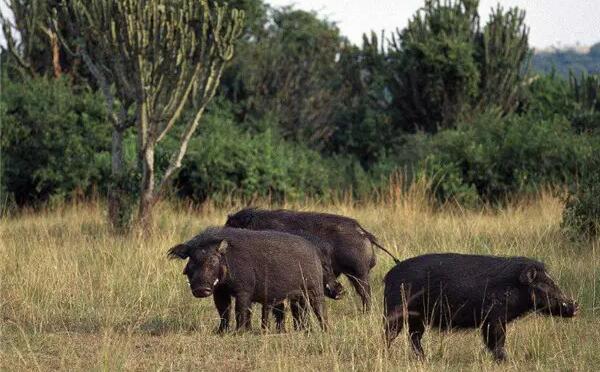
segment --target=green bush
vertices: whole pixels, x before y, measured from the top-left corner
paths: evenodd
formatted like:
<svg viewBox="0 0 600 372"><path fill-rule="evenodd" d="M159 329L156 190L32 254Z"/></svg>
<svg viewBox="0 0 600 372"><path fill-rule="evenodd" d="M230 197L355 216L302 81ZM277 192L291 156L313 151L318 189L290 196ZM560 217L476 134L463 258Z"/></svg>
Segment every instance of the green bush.
<svg viewBox="0 0 600 372"><path fill-rule="evenodd" d="M465 203L474 203L479 199L492 202L501 201L514 193L535 191L540 186L546 184L562 184L574 180L583 165L593 154L590 137L573 133L567 120L557 116L551 119L541 119L533 117L512 115L501 119L493 111L480 116L470 125L461 126L457 129L443 131L432 137L430 152L426 157L422 165L422 173L433 180L437 197L442 200L456 199Z"/></svg>
<svg viewBox="0 0 600 372"><path fill-rule="evenodd" d="M600 234L600 153L596 151L596 157L586 168L579 183L570 190L563 213L562 228L571 237L577 239L592 239Z"/></svg>
<svg viewBox="0 0 600 372"><path fill-rule="evenodd" d="M334 162L323 159L320 154L303 146L285 142L269 124L259 124L263 131L256 133L247 133L235 125L232 115L225 110L207 113L201 128L192 140L181 171L176 181L179 195L191 198L196 201L202 201L210 197L218 201L230 196L248 199L255 197L270 197L274 200L292 200L308 196L327 197L343 187L342 172L334 166Z"/></svg>
<svg viewBox="0 0 600 372"><path fill-rule="evenodd" d="M568 80L554 73L547 75L540 75L534 76L529 79L528 83L523 86L521 107L519 112L534 115L541 118L549 118L555 115L567 117L578 111L578 107L577 102L573 99Z"/></svg>
<svg viewBox="0 0 600 372"><path fill-rule="evenodd" d="M106 121L102 98L87 90L75 91L66 80L56 80L44 78L36 78L14 83L4 78L0 103L2 107L2 136L0 145L2 149L2 191L8 194L19 205L27 204L32 205L76 195L87 195L94 187L105 188L110 168L110 126Z"/></svg>

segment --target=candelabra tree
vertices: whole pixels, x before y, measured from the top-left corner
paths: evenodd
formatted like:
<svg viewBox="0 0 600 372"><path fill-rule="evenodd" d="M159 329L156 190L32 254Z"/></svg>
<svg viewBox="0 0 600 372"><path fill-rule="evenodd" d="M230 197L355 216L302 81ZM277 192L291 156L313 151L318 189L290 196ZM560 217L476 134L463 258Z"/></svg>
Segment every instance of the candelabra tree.
<svg viewBox="0 0 600 372"><path fill-rule="evenodd" d="M522 84L528 71L531 52L528 43L529 30L524 21L526 12L517 8L512 8L505 12L499 4L491 13L489 20L479 38L480 42L480 67L481 73L479 107L481 111L490 106L496 106L500 108L502 113L512 112L517 108L519 88Z"/></svg>
<svg viewBox="0 0 600 372"><path fill-rule="evenodd" d="M54 15L55 25L65 22L74 44L61 37L70 52L79 55L105 96L109 115L113 125L112 146L112 169L113 185L109 194L109 218L114 227L122 227L127 223L128 177L123 151L124 132L132 126L137 136L138 171L140 175L138 201L138 220L146 227L151 220L153 207L179 168L193 133L197 128L207 105L214 96L225 64L233 57L235 40L241 35L244 12L207 0L63 0L61 8ZM167 168L160 171L161 177L156 177L155 150L159 143L178 125L179 144L171 156Z"/></svg>
<svg viewBox="0 0 600 372"><path fill-rule="evenodd" d="M0 22L4 39L4 47L16 63L15 67L29 76L43 75L51 71L56 78L60 77L66 66L69 70L77 62L73 61L66 61L62 55L58 38L50 23L50 14L57 5L58 0L4 0L5 7L0 14Z"/></svg>

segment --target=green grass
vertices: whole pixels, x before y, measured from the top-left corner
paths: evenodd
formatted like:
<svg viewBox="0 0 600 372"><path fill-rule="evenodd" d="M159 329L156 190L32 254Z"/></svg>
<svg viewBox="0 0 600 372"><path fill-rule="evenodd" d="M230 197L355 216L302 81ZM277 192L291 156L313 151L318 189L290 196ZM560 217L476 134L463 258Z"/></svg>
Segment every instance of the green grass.
<svg viewBox="0 0 600 372"><path fill-rule="evenodd" d="M316 209L355 217L399 257L406 258L424 253L449 251L507 255L525 255L543 260L563 290L577 298L583 308L580 316L571 320L532 315L511 323L508 332L509 361L501 365L495 364L484 348L478 330L451 333L427 332L423 340L428 361L419 363L413 358L405 334L399 336L389 351L384 348L382 336L382 278L394 263L384 254L380 254L372 276L374 307L371 313L362 315L358 299L350 288L351 295L339 301L327 301L330 331L263 333L259 330L259 307L255 306L253 332L220 336L213 333L219 319L211 299L198 300L192 297L182 273L184 262L166 259L166 249L189 238L207 226L224 223L228 210L206 208L202 211L162 206L157 210L153 233L146 237L135 233L125 237L114 236L107 230L103 206L77 205L58 210L25 214L2 221L0 235L0 370L86 370L90 369L111 370L341 370L379 371L412 369L417 370L596 370L600 360L600 243L574 244L565 239L559 229L562 205L552 197L542 196L537 200L513 204L500 211L463 211L457 208L434 212L420 198L390 195L388 203L355 206L347 202L329 206L295 205L299 209Z"/></svg>

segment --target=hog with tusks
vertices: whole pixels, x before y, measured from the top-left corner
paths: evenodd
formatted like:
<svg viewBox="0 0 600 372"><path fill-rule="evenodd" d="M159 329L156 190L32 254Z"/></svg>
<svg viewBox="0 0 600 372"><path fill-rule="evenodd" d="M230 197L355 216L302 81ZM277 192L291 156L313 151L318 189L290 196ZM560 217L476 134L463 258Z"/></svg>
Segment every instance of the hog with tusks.
<svg viewBox="0 0 600 372"><path fill-rule="evenodd" d="M399 263L386 274L384 296L385 337L388 347L406 323L413 350L420 359L424 357L421 339L427 325L443 330L467 328L480 328L485 344L497 361L506 359L505 342L507 323L533 311L553 316L570 317L577 315L578 307L576 302L564 295L547 272L543 263L524 257L503 257L447 253L449 254L428 254L408 259Z"/></svg>
<svg viewBox="0 0 600 372"><path fill-rule="evenodd" d="M230 228L209 228L187 242L173 247L167 252L171 258L189 259L182 274L187 276L192 294L200 299L212 295L221 320L218 329L219 333L229 328L231 301L235 297L236 329L250 329L251 305L256 302L262 305L263 328L265 327L269 311L288 300L292 303L292 309L297 317L303 316L299 312L305 310L309 304L322 328L326 328L325 319L323 273L322 265L317 248L307 240L299 236L275 231L258 231Z"/></svg>
<svg viewBox="0 0 600 372"><path fill-rule="evenodd" d="M397 262L399 261L388 251L378 243L374 235L367 231L354 219L338 215L312 212L302 212L287 210L263 210L255 208L247 208L228 216L225 226L255 230L273 230L306 236L311 235L332 246L331 263L335 277L345 274L361 298L364 310L369 310L371 302L371 291L369 281L370 270L376 265L375 253L372 247L374 245L385 251Z"/></svg>

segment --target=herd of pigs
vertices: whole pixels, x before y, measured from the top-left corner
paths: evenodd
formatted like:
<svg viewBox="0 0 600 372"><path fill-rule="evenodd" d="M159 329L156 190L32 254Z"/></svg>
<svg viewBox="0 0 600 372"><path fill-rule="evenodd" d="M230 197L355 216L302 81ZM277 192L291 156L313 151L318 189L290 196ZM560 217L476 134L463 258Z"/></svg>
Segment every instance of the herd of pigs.
<svg viewBox="0 0 600 372"><path fill-rule="evenodd" d="M424 358L421 340L427 325L446 330L456 328L480 328L486 346L496 360L506 360L505 341L507 323L532 311L555 316L574 317L578 310L577 302L566 297L547 273L543 263L524 257L504 257L448 253L417 256L400 262L379 244L375 236L366 230L354 219L332 214L248 208L229 216L224 227L210 227L184 244L178 244L168 251L172 258L189 259L182 274L187 276L192 294L200 299L212 295L220 318L219 333L229 328L232 299L235 299L236 329L251 329L251 307L254 302L262 305L262 327L267 329L270 312L274 316L277 329L284 332L286 299L292 311L294 329L304 329L308 324L307 316L310 309L322 328L326 330L325 296L338 300L344 293L344 288L336 279L343 273L362 299L363 311L370 311L371 304L370 272L376 263L374 246L388 253L397 264L384 277L384 331L387 347L406 326L416 357Z"/></svg>

